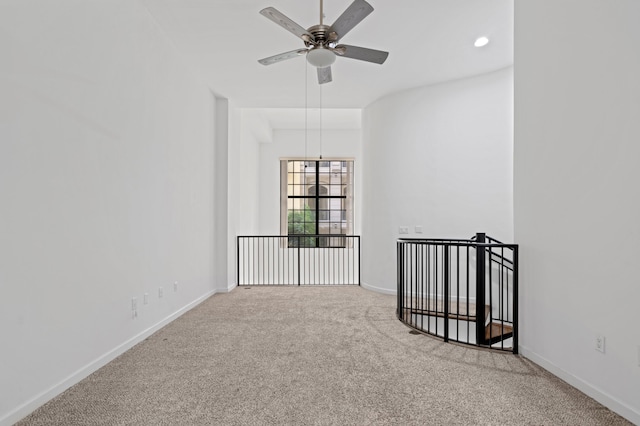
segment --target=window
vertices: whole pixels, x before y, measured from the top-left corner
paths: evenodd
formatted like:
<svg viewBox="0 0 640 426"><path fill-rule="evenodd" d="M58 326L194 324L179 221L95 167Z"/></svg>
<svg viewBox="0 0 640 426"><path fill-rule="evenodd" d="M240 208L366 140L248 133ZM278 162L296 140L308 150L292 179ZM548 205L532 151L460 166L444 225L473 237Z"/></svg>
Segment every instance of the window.
<svg viewBox="0 0 640 426"><path fill-rule="evenodd" d="M289 247L345 247L345 239L341 236L353 234L353 160L314 161L294 160L281 160L281 229L282 235L289 235Z"/></svg>

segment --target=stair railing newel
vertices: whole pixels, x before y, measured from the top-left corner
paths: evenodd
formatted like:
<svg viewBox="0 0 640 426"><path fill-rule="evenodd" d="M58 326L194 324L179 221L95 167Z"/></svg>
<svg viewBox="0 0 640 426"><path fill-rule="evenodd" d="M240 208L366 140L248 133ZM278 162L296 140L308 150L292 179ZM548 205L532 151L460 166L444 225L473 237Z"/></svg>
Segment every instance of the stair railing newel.
<svg viewBox="0 0 640 426"><path fill-rule="evenodd" d="M476 233L476 243L478 243L476 250L476 341L480 344L486 344L485 333L484 327L479 326L486 324L485 309L481 308L485 306L486 285L485 280L485 264L486 260L485 255L485 248L479 244L485 244L486 240L486 233Z"/></svg>
<svg viewBox="0 0 640 426"><path fill-rule="evenodd" d="M519 282L518 275L517 271L519 270L519 249L517 245L514 247L513 258L514 275L513 290L513 298L515 301L513 308L513 339L514 353L518 354L517 353L519 340L519 311L518 307L519 295L518 288L519 290Z"/></svg>
<svg viewBox="0 0 640 426"><path fill-rule="evenodd" d="M400 238L397 243L397 318L415 330L441 338L446 342L452 341L490 349L518 353L518 246L514 244L505 244L482 233L477 233L472 239L444 239Z"/></svg>
<svg viewBox="0 0 640 426"><path fill-rule="evenodd" d="M444 341L447 342L449 341L449 323L448 319L450 314L449 310L450 304L450 274L449 253L450 247L448 244L443 247L443 256L444 292L443 298L444 318Z"/></svg>

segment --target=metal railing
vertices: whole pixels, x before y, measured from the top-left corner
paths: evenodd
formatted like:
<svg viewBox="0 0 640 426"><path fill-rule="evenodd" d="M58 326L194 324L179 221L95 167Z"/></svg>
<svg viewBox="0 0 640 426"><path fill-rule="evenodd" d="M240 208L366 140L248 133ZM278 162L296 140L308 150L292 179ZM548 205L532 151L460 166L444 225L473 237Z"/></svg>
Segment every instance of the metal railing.
<svg viewBox="0 0 640 426"><path fill-rule="evenodd" d="M397 245L397 316L402 322L419 331L441 337L445 340L518 353L518 246L514 244L504 244L481 233L468 240L454 239L399 239Z"/></svg>
<svg viewBox="0 0 640 426"><path fill-rule="evenodd" d="M360 236L336 234L316 235L243 236L237 236L237 281L239 286L246 285L360 285Z"/></svg>

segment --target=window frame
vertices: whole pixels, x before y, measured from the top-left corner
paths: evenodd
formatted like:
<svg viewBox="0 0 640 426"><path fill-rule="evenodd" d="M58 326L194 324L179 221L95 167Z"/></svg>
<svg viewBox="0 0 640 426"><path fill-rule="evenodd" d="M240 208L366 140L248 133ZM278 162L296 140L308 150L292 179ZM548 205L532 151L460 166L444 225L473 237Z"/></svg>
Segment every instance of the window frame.
<svg viewBox="0 0 640 426"><path fill-rule="evenodd" d="M281 158L281 235L290 236L288 246L298 246L300 242L300 236L307 235L320 236L312 239L308 237L300 247L310 248L339 247L346 247L346 236L353 235L353 220L354 216L353 201L355 160L350 158L312 159ZM312 200L314 203L304 203L304 208L291 208L291 200ZM303 222L289 222L291 212L302 212ZM291 233L292 223L303 223L303 233ZM304 166L303 172L288 169L292 161L294 169L301 162ZM314 234L306 232L306 223L314 223ZM314 222L306 222L308 209L311 204L313 209L310 213ZM339 194L332 194L331 186L339 185ZM332 165L336 162L340 162L340 170L336 172ZM307 166L316 169L311 173L306 172ZM340 226L339 233L331 232L336 226ZM295 175L299 173L303 179L296 180ZM338 183L332 180L336 177L340 177ZM336 206L335 200L339 201ZM307 181L310 175L311 179Z"/></svg>

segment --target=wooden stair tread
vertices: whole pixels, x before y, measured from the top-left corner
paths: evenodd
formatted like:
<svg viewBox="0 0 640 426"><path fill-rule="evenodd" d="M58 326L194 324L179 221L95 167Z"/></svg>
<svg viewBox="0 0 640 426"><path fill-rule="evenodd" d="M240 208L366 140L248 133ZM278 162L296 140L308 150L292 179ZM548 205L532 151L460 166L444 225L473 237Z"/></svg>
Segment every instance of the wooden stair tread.
<svg viewBox="0 0 640 426"><path fill-rule="evenodd" d="M448 318L469 321L475 321L476 317L476 303L467 303L463 301L449 301L449 307ZM423 304L424 308L418 309L412 309L406 308L406 311L411 314L426 315L441 317L441 318L445 317L444 308L444 304L442 299L423 299ZM489 305L485 305L485 318L489 318L490 309Z"/></svg>
<svg viewBox="0 0 640 426"><path fill-rule="evenodd" d="M508 324L504 324L500 322L493 322L485 327L485 339L491 344L493 344L511 337L513 336L513 326Z"/></svg>

